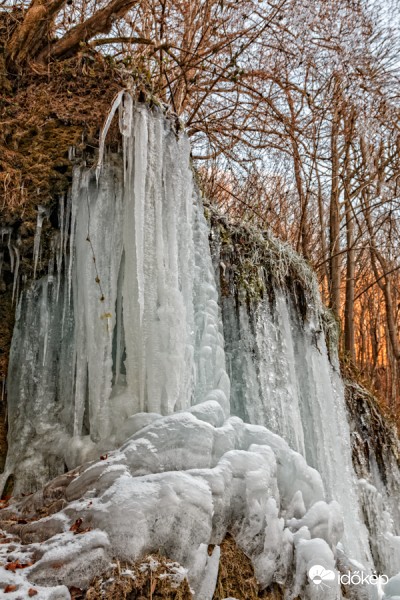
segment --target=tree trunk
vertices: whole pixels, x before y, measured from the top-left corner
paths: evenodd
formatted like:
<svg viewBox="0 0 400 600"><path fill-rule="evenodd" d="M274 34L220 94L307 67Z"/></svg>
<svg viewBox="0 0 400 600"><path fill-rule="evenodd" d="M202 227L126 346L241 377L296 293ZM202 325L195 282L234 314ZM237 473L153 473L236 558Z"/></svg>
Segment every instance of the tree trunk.
<svg viewBox="0 0 400 600"><path fill-rule="evenodd" d="M15 70L21 67L30 60L43 63L49 60L61 60L75 54L79 49L81 44L88 41L96 35L109 32L115 20L122 17L136 4L138 0L111 0L106 7L97 11L89 18L71 29L60 40L51 40L55 19L67 0L32 0L23 20L14 31L7 45L7 61L8 67Z"/></svg>
<svg viewBox="0 0 400 600"><path fill-rule="evenodd" d="M330 216L330 305L335 316L339 318L340 312L340 293L341 273L340 236L340 226L339 171L339 157L338 142L340 115L337 106L337 94L335 94L334 111L332 120L331 139L331 166L332 170L331 181Z"/></svg>
<svg viewBox="0 0 400 600"><path fill-rule="evenodd" d="M354 237L354 225L352 205L350 194L351 176L349 172L350 164L351 143L353 135L355 118L353 110L346 122L345 133L346 140L345 145L345 152L343 168L344 177L343 175L346 224L346 242L347 246L346 259L346 287L344 317L344 346L345 352L352 362L355 362L354 318L355 278L355 260Z"/></svg>
<svg viewBox="0 0 400 600"><path fill-rule="evenodd" d="M400 346L393 303L393 298L391 286L391 280L390 269L382 254L378 250L376 246L370 211L370 205L367 191L364 194L364 209L368 231L370 238L370 243L371 263L376 281L383 294L385 305L386 321L388 334L394 358L400 362ZM378 267L377 262L378 262L382 273Z"/></svg>
<svg viewBox="0 0 400 600"><path fill-rule="evenodd" d="M354 290L355 280L355 256L353 235L354 227L351 211L351 206L350 201L347 197L346 204L346 235L347 239L346 268L346 291L344 317L344 339L345 351L353 363L355 360L354 323L354 300L355 294Z"/></svg>
<svg viewBox="0 0 400 600"><path fill-rule="evenodd" d="M49 33L51 32L55 18L58 13L65 4L67 0L32 0L23 20L17 27L13 33L7 45L7 62L9 66L21 65L30 59L35 57L38 53L49 40Z"/></svg>

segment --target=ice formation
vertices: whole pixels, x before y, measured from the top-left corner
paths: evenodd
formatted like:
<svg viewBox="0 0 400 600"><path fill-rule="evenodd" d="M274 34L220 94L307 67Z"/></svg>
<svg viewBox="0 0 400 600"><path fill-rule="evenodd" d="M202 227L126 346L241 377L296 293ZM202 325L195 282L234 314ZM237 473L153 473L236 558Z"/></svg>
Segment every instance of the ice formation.
<svg viewBox="0 0 400 600"><path fill-rule="evenodd" d="M234 309L235 298L224 298L222 302L228 371L235 400L232 411L251 423L263 423L290 443L292 447L305 456L309 464L320 471L328 498L339 502L345 509L344 513L345 529L344 542L351 555L362 563L371 563L367 532L363 525L358 504L356 480L352 465L349 428L346 416L343 386L334 356L329 359L321 321L315 306L309 305L307 317L301 320L290 300L277 288L273 304L267 298L249 312L245 304Z"/></svg>
<svg viewBox="0 0 400 600"><path fill-rule="evenodd" d="M289 447L283 439L261 426L246 424L237 417L225 418L221 405L215 400L208 400L185 411L166 416L153 415L149 424L130 437L119 450L111 452L101 460L87 464L55 479L42 490L30 495L0 512L0 524L11 533L19 533L22 543L6 554L6 545L0 546L8 561L33 562L24 571L27 585L61 585L85 587L96 573L103 571L112 559L134 561L149 552L158 550L187 567L189 580L198 598L212 600L218 569L218 546L229 530L252 560L257 578L264 587L275 581L286 584L294 599L305 588L307 570L317 562L335 569L336 545L341 536L343 526L340 511L336 503L325 503L322 480L318 472L307 465L305 459ZM27 523L23 521L41 507L49 508L50 516ZM335 599L339 590L334 586L325 597ZM75 534L70 530L77 522L82 533ZM207 554L210 543L217 546L212 555ZM0 575L0 585L12 577L8 572L7 579ZM139 424L144 415L139 412L135 420ZM292 570L295 549L297 568ZM15 526L15 514L23 524Z"/></svg>
<svg viewBox="0 0 400 600"><path fill-rule="evenodd" d="M16 598L34 585L42 598L69 598L68 586L84 587L114 559L132 561L158 549L187 569L189 582L198 600L212 600L218 571L220 544L228 531L251 559L258 579L264 588L275 581L285 587L287 599L320 597L320 589L308 576L312 565L334 574L324 590L326 600L341 598L338 571L371 570L374 566L369 549L368 534L360 510L341 380L334 357L328 357L319 307L311 302L303 322L282 289L275 288L273 301L265 299L251 311L228 297L220 302L209 245L209 230L189 162L190 148L185 134L178 134L161 112L134 105L128 92L118 95L106 126L118 110L123 144L123 157L105 153L105 127L97 171L76 167L70 196L60 201L59 215L60 231L53 241L54 257L47 276L35 281L20 297L12 345L8 380L9 450L2 484L13 478L14 493L35 492L0 511L0 526L21 541L1 544L0 553L9 561L24 560L28 565L16 575L0 566L0 587L18 585L8 598ZM383 567L395 575L398 537L379 517L385 542L394 550L381 553ZM40 211L34 253L35 266L40 258L40 231L44 215ZM377 598L374 586L366 586L355 597ZM387 598L395 598L393 580L385 592Z"/></svg>

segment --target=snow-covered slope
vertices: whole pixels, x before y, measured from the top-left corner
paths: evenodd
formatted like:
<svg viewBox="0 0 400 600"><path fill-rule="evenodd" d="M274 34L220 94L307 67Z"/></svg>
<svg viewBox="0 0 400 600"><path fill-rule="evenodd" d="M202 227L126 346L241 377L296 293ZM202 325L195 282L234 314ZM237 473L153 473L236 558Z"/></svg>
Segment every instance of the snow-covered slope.
<svg viewBox="0 0 400 600"><path fill-rule="evenodd" d="M9 453L1 484L14 483L14 493L35 492L0 511L3 529L19 538L1 545L0 552L11 562L25 557L25 569L0 570L0 586L18 585L9 598L18 598L34 584L43 598L68 598L68 589L53 587L61 584L84 587L114 559L133 561L148 553L160 550L185 568L197 599L212 599L218 569L219 545L229 531L252 560L260 584L280 583L289 597L320 598L321 588L308 575L310 567L329 571L323 598L341 598L338 572L370 572L374 568L351 459L350 438L341 379L334 356L328 356L323 329L324 316L311 274L310 294L304 296L300 313L283 284L264 273L264 285L270 291L248 305L217 286L209 244L209 230L189 162L189 144L184 134L178 134L160 112L133 105L129 94L121 94L113 108L119 111L124 156L106 156L98 173L77 166L71 195L60 211L62 228L54 240L54 260L48 276L32 284L20 298L11 352L8 386L9 420ZM377 584L351 588L355 597L377 598ZM214 260L229 279L229 255L214 253Z"/></svg>

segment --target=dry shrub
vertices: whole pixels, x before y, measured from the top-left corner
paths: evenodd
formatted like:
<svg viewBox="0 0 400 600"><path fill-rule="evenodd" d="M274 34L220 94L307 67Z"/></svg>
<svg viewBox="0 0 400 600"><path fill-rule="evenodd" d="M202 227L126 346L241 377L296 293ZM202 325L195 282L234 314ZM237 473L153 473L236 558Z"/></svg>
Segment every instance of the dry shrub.
<svg viewBox="0 0 400 600"><path fill-rule="evenodd" d="M95 580L87 592L81 596L86 600L192 600L193 596L186 578L182 581L178 587L174 587L170 577L173 573L173 568L178 565L159 555L153 555L145 558L134 565L121 565L117 562L113 569ZM218 578L213 600L223 600L228 597L232 597L238 600L283 600L283 591L279 586L273 585L265 590L261 590L255 577L253 567L250 560L238 546L233 537L228 534L221 544L221 555ZM129 572L134 574L134 578L129 576Z"/></svg>
<svg viewBox="0 0 400 600"><path fill-rule="evenodd" d="M82 598L90 600L192 600L193 596L186 578L179 582L174 583L175 568L180 566L159 555L149 556L132 566L116 564L112 570L95 580Z"/></svg>
<svg viewBox="0 0 400 600"><path fill-rule="evenodd" d="M238 600L257 600L261 598L267 600L283 600L283 595L282 590L277 586L273 585L269 588L265 590L260 590L259 586L254 574L254 570L250 560L238 546L233 537L228 534L223 541L221 545L221 556L217 584L213 600L224 600L225 598L232 597Z"/></svg>
<svg viewBox="0 0 400 600"><path fill-rule="evenodd" d="M65 62L50 64L47 72L31 72L15 76L8 87L3 86L0 107L0 216L3 223L15 224L16 219L36 218L37 204L47 205L70 185L72 164L68 157L68 149L74 145L79 152L89 154L98 146L99 131L115 95L122 85L118 72L109 61L94 52L82 52L76 57Z"/></svg>

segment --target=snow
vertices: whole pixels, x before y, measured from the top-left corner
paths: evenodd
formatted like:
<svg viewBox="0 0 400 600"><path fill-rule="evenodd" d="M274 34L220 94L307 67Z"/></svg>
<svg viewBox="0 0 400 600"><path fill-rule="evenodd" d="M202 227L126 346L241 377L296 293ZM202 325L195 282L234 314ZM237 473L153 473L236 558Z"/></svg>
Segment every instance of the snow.
<svg viewBox="0 0 400 600"><path fill-rule="evenodd" d="M400 572L399 574L391 578L388 582L384 587L383 600L398 600L400 597Z"/></svg>

